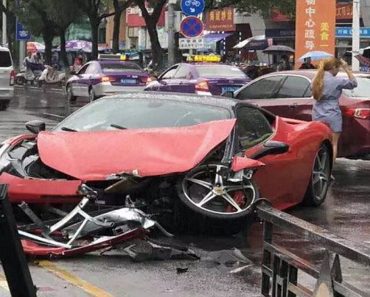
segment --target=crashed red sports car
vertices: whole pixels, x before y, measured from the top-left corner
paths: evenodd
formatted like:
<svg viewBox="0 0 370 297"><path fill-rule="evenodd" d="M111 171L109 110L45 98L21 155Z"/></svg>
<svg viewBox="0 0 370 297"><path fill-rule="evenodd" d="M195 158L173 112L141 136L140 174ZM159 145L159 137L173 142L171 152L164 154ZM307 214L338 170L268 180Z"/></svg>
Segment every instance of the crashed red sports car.
<svg viewBox="0 0 370 297"><path fill-rule="evenodd" d="M83 183L99 193L96 204L119 205L138 208L149 214L169 213L176 214L180 206L188 212L215 219L238 219L247 216L251 211L253 203L260 197L268 198L275 207L282 209L304 202L313 205L320 205L325 199L331 174L332 150L330 128L319 122L307 122L282 118L262 109L241 101L218 97L207 97L185 94L165 94L141 92L102 98L76 111L50 131L43 131L46 124L36 121L25 124L33 134L18 136L3 142L0 148L0 183L10 184L8 195L11 203L50 204L56 205L79 202L82 196L79 190Z"/></svg>

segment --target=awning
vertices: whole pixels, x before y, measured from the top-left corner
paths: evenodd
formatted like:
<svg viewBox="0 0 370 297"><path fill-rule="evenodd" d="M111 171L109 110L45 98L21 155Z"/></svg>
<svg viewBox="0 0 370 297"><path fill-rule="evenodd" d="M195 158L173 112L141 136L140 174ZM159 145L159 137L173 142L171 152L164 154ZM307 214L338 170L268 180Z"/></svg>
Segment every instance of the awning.
<svg viewBox="0 0 370 297"><path fill-rule="evenodd" d="M233 34L234 33L209 33L203 36L203 37L206 43L217 42Z"/></svg>
<svg viewBox="0 0 370 297"><path fill-rule="evenodd" d="M244 48L250 50L260 50L264 49L268 47L268 42L265 35L257 35L259 36L254 36L244 40L240 42L233 47L235 49L239 49Z"/></svg>

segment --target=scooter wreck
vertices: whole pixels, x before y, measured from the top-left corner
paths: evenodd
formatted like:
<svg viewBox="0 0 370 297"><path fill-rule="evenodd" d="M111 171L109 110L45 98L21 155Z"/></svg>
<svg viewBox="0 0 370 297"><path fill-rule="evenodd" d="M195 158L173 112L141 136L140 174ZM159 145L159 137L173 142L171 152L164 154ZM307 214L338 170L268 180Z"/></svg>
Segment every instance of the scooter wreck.
<svg viewBox="0 0 370 297"><path fill-rule="evenodd" d="M77 206L70 212L60 219L43 222L28 206L26 203L22 203L20 207L33 223L17 227L19 231L23 248L26 254L33 256L49 257L53 258L58 257L68 257L80 255L95 251L108 250L118 245L128 242L133 239L145 239L150 229L156 227L166 236L172 237L173 235L169 233L160 225L139 209L129 207L125 207L116 209L108 208L96 211L92 214L88 214L84 209L88 208L89 203L94 202L98 197L98 193L84 184L80 188L80 192L84 197ZM125 248L126 253L134 259L138 256L134 251L135 244L131 244ZM151 243L152 247L158 246ZM60 209L57 213L61 214Z"/></svg>

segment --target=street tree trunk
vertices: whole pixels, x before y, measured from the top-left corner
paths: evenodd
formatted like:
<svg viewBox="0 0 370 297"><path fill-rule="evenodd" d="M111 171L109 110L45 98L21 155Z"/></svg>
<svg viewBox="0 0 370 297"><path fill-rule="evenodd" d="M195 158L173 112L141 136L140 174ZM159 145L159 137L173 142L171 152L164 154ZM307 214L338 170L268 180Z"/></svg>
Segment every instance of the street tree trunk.
<svg viewBox="0 0 370 297"><path fill-rule="evenodd" d="M120 28L120 24L122 12L122 10L120 9L118 0L114 0L113 2L114 8L114 13L115 11L114 17L113 32L113 36L112 49L113 53L118 53L119 51L119 40Z"/></svg>
<svg viewBox="0 0 370 297"><path fill-rule="evenodd" d="M54 36L53 34L49 34L51 33L47 30L45 30L42 35L43 35L43 38L45 46L45 64L50 65L51 65L52 51L52 43Z"/></svg>
<svg viewBox="0 0 370 297"><path fill-rule="evenodd" d="M66 43L65 32L66 30L61 28L60 31L60 52L63 63L65 67L69 67L68 62L66 50Z"/></svg>
<svg viewBox="0 0 370 297"><path fill-rule="evenodd" d="M161 46L159 42L157 28L157 24L161 14L164 6L167 2L167 0L158 0L153 7L153 13L149 15L146 5L146 1L142 0L136 0L135 2L139 7L142 13L142 15L145 21L150 38L154 70L159 70L164 66L163 59L163 54Z"/></svg>
<svg viewBox="0 0 370 297"><path fill-rule="evenodd" d="M92 59L94 60L98 58L98 34L100 19L97 17L90 17L90 22L92 38Z"/></svg>
<svg viewBox="0 0 370 297"><path fill-rule="evenodd" d="M159 42L157 29L156 25L156 21L155 24L153 21L149 21L147 22L146 22L148 33L150 38L152 54L153 62L153 66L154 70L157 70L162 68L164 63L163 62L163 51Z"/></svg>

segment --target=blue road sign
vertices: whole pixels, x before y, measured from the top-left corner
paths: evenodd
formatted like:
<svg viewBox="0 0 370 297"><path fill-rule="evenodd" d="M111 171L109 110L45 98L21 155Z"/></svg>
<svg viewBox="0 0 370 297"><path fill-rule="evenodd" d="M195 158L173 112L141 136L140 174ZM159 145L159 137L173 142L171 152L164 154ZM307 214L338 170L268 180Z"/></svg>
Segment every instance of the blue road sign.
<svg viewBox="0 0 370 297"><path fill-rule="evenodd" d="M203 0L181 0L181 9L184 14L190 16L196 16L204 11L205 5L205 1Z"/></svg>
<svg viewBox="0 0 370 297"><path fill-rule="evenodd" d="M191 38L196 37L202 34L204 28L203 23L199 18L192 16L188 16L190 17L186 17L181 23L180 26L180 30L182 34L186 37Z"/></svg>
<svg viewBox="0 0 370 297"><path fill-rule="evenodd" d="M20 41L24 41L29 40L31 36L30 35L28 31L24 29L23 25L17 21L16 24L16 40Z"/></svg>

